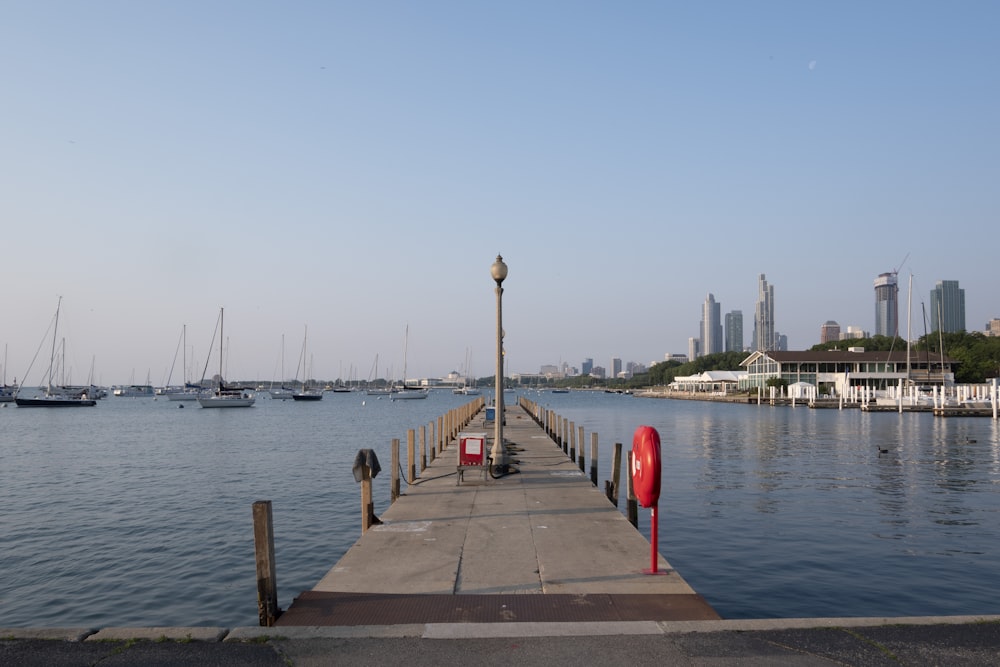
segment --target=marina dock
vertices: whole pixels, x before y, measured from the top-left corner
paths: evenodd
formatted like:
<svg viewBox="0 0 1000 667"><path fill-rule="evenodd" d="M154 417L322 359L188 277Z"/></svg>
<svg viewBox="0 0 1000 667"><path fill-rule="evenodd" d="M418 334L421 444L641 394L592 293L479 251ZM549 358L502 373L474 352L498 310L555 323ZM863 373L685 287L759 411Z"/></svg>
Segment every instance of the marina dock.
<svg viewBox="0 0 1000 667"><path fill-rule="evenodd" d="M371 527L310 591L302 592L277 619L276 626L369 626L426 623L582 622L716 620L720 616L682 578L661 555L657 554L657 573L647 575L653 556L650 544L524 407L510 404L505 410L504 438L515 460L516 473L495 477L466 470L459 485L457 474L457 439L452 439L389 508L374 508L382 523ZM492 427L485 422L486 410L480 410L462 430L492 435Z"/></svg>

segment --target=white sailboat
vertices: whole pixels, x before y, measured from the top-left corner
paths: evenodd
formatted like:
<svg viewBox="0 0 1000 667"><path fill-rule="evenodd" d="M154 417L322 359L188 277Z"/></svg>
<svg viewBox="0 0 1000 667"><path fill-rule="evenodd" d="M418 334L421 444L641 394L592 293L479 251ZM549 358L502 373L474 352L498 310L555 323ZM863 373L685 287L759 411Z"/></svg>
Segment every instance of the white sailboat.
<svg viewBox="0 0 1000 667"><path fill-rule="evenodd" d="M255 398L252 392L235 387L226 387L223 377L223 351L224 311L220 307L219 326L220 350L219 354L220 358L218 380L218 385L214 390L200 394L197 398L202 408L210 408L251 407L255 402Z"/></svg>
<svg viewBox="0 0 1000 667"><path fill-rule="evenodd" d="M17 407L88 407L96 405L96 400L89 397L87 392L89 388L83 388L78 391L71 391L61 386L53 387L52 381L56 358L56 345L61 297L59 297L54 323L52 348L46 386L43 394L27 398L20 396L21 387L14 392L14 399Z"/></svg>
<svg viewBox="0 0 1000 667"><path fill-rule="evenodd" d="M368 381L368 386L365 393L370 396L388 396L392 394L394 390L389 387L374 387L371 383L378 380L378 354L376 354L373 366L373 370Z"/></svg>
<svg viewBox="0 0 1000 667"><path fill-rule="evenodd" d="M292 398L296 401L320 401L323 397L323 392L321 389L311 388L308 383L307 356L307 326L304 335L302 351L301 355L302 359L301 367L303 372L302 379L299 391L293 393Z"/></svg>
<svg viewBox="0 0 1000 667"><path fill-rule="evenodd" d="M392 401L401 400L423 399L428 397L429 390L426 388L412 387L407 386L406 382L407 360L408 334L408 324L404 337L404 359L402 385L399 391L392 393L390 397Z"/></svg>
<svg viewBox="0 0 1000 667"><path fill-rule="evenodd" d="M186 324L182 326L182 332L179 344L182 349L182 385L178 386L171 385L173 369L173 362L169 373L167 382L162 394L166 396L171 401L192 401L197 399L202 387L192 384L188 382L188 376L186 358ZM174 364L176 361L176 350L175 352Z"/></svg>
<svg viewBox="0 0 1000 667"><path fill-rule="evenodd" d="M281 364L281 375L278 388L275 387L273 381L268 391L272 399L283 400L287 400L293 398L293 390L284 386L284 351L285 347L284 340L284 335L282 335Z"/></svg>

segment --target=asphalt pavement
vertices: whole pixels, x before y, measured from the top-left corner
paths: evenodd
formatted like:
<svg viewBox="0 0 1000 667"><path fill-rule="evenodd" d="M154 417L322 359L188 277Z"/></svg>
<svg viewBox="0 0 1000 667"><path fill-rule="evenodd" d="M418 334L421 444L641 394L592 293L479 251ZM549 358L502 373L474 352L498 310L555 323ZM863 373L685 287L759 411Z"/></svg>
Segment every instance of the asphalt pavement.
<svg viewBox="0 0 1000 667"><path fill-rule="evenodd" d="M887 619L796 619L662 623L580 624L550 623L448 624L336 628L112 628L96 632L83 629L0 629L0 665L32 667L119 666L317 667L329 665L542 665L552 667L607 663L619 665L675 665L683 667L856 665L861 666L991 666L1000 665L1000 616Z"/></svg>

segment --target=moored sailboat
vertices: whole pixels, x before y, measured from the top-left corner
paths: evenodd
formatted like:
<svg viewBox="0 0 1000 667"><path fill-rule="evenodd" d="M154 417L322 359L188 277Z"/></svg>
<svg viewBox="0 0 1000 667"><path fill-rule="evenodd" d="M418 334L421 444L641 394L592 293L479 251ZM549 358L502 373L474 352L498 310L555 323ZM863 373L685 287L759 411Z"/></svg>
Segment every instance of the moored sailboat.
<svg viewBox="0 0 1000 667"><path fill-rule="evenodd" d="M396 392L392 393L390 397L392 401L401 400L423 399L427 397L429 392L428 388L413 387L406 385L408 335L408 326L407 324L404 340L404 355L403 376L401 388Z"/></svg>
<svg viewBox="0 0 1000 667"><path fill-rule="evenodd" d="M18 407L91 407L96 405L96 400L90 397L86 390L69 392L65 387L53 387L52 381L55 364L55 355L59 315L61 304L61 297L59 297L55 318L52 347L46 385L43 393L30 397L24 397L20 395L21 387L18 387L14 394L14 401Z"/></svg>
<svg viewBox="0 0 1000 667"><path fill-rule="evenodd" d="M323 397L323 391L309 386L307 375L308 377L307 365L307 327L304 335L302 351L302 361L301 366L303 371L301 384L299 391L293 392L292 397L294 401L320 401Z"/></svg>
<svg viewBox="0 0 1000 667"><path fill-rule="evenodd" d="M247 407L254 406L255 398L252 392L238 387L226 387L223 377L223 352L222 347L224 324L224 311L220 308L219 324L220 344L220 356L218 380L218 385L214 390L200 394L197 399L202 408L216 408Z"/></svg>

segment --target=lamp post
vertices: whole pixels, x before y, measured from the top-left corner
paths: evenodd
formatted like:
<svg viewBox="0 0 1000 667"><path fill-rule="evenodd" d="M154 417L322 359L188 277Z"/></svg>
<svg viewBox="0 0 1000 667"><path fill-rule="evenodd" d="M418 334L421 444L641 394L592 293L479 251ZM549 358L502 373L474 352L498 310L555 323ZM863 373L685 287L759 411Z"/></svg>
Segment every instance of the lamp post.
<svg viewBox="0 0 1000 667"><path fill-rule="evenodd" d="M497 341L495 388L495 428L494 441L491 451L492 466L494 475L501 475L506 473L508 464L505 447L503 441L503 390L503 340L504 334L502 324L502 296L503 292L502 283L507 276L508 270L499 253L491 268L491 275L495 282L496 305Z"/></svg>

